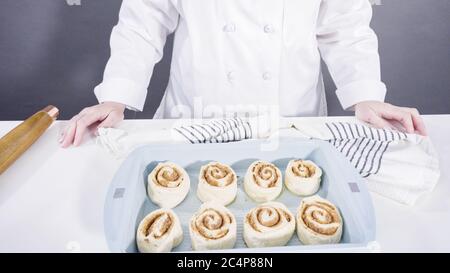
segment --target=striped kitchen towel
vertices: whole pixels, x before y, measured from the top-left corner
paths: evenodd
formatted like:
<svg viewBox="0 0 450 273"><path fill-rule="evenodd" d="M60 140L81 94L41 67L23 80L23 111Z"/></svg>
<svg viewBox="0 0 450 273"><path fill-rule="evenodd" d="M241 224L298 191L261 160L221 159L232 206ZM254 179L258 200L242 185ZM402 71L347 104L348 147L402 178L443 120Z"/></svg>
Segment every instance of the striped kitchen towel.
<svg viewBox="0 0 450 273"><path fill-rule="evenodd" d="M295 129L288 132L291 136L298 134L302 136L327 141L348 159L362 177L366 179L369 190L407 205L413 205L421 197L433 190L439 179L440 174L438 156L429 138L412 134L408 134L388 129L378 129L372 128L355 120L342 122L341 121L317 120L306 120L290 123L291 127Z"/></svg>
<svg viewBox="0 0 450 273"><path fill-rule="evenodd" d="M278 126L273 125L267 117L243 118L236 118L218 119L205 121L199 120L174 120L175 123L167 127L160 128L159 130L150 130L141 124L126 124L119 128L99 128L96 142L117 157L121 157L129 153L136 147L150 143L161 142L202 144L203 143L224 143L249 139L267 138L273 133L273 129L278 129Z"/></svg>
<svg viewBox="0 0 450 273"><path fill-rule="evenodd" d="M326 127L332 135L332 139L327 140L339 151L344 154L351 163L359 172L364 177L379 173L382 159L390 144L396 141L402 141L408 138L407 134L401 132L383 129L377 129L366 126L365 125L345 122L333 122L329 123L326 123Z"/></svg>
<svg viewBox="0 0 450 273"><path fill-rule="evenodd" d="M250 121L239 118L228 118L230 119L213 120L200 124L182 125L178 127L174 127L174 130L184 137L192 144L207 143L223 143L243 140L253 138L255 126L252 126Z"/></svg>

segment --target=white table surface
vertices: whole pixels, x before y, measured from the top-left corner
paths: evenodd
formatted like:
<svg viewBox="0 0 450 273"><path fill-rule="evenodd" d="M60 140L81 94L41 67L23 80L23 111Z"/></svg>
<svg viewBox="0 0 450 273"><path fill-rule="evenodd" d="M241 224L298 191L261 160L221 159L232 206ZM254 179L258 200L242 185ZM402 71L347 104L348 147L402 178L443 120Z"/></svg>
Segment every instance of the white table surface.
<svg viewBox="0 0 450 273"><path fill-rule="evenodd" d="M64 122L56 122L16 163L0 176L0 252L104 252L108 251L103 231L103 207L110 181L123 159L117 159L95 144L92 137L88 138L81 147L65 149L60 148L57 139ZM424 116L429 134L439 154L441 169L441 178L433 193L423 198L413 207L405 206L372 193L377 223L377 241L381 246L382 251L391 252L434 252L441 251L450 252L450 115ZM170 126L171 121L159 120L130 120L123 123L127 125L145 126L156 129ZM0 121L0 137L17 125L18 121Z"/></svg>

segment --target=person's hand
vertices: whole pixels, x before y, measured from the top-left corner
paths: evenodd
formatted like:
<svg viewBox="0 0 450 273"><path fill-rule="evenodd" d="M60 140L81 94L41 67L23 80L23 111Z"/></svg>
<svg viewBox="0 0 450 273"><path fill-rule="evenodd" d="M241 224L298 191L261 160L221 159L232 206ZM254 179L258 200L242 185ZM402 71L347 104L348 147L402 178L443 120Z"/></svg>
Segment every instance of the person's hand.
<svg viewBox="0 0 450 273"><path fill-rule="evenodd" d="M91 126L97 125L97 127L111 127L117 124L124 119L124 113L125 107L123 104L114 102L105 102L94 106L86 108L72 118L67 126L64 130L59 141L63 148L69 147L71 145L77 146L81 144L84 135Z"/></svg>
<svg viewBox="0 0 450 273"><path fill-rule="evenodd" d="M414 108L400 107L392 105L388 103L373 101L364 101L366 102L361 102L355 105L355 116L360 120L370 124L377 128L385 128L396 129L408 133L417 133L426 136L427 134L425 126L418 110Z"/></svg>

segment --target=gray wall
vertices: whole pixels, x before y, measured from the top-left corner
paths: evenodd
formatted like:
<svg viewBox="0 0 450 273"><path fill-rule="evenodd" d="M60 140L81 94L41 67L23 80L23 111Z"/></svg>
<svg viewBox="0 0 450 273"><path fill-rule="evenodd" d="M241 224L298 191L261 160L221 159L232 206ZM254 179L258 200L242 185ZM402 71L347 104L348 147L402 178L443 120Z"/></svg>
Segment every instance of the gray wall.
<svg viewBox="0 0 450 273"><path fill-rule="evenodd" d="M65 0L2 0L0 4L0 120L23 119L48 103L56 105L61 109L61 118L66 119L77 113L81 108L97 103L92 90L101 80L104 67L109 55L109 36L112 28L116 23L121 0L81 0L82 6L68 6ZM423 113L432 114L450 113L450 0L383 0L383 6L375 6L373 25L380 38L380 52L382 60L382 76L388 87L389 91L387 100L392 103L418 107ZM151 118L162 96L168 77L172 39L169 39L164 59L158 64L150 85L145 111L141 113L128 113L127 117ZM346 113L342 111L334 94L335 87L326 72L326 82L330 115L341 115Z"/></svg>

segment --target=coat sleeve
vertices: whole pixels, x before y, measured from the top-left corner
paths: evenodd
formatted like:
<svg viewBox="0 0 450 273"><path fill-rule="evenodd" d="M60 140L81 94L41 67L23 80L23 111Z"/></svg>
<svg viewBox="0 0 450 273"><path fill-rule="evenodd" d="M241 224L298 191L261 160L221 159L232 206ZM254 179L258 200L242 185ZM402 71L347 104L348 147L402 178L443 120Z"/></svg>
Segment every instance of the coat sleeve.
<svg viewBox="0 0 450 273"><path fill-rule="evenodd" d="M327 65L331 75L337 87L336 94L343 108L347 109L351 108L359 102L371 100L376 101L384 101L386 90L385 84L381 82L380 75L380 63L378 51L378 41L374 32L370 27L370 23L372 16L372 7L368 0L323 0L320 7L317 29L317 38L321 55Z"/></svg>
<svg viewBox="0 0 450 273"><path fill-rule="evenodd" d="M113 29L110 41L111 55L104 72L102 83L95 88L94 92L99 102L112 101L123 103L129 108L140 111L144 110L143 109L147 93L147 89L153 72L154 65L162 59L164 45L167 37L177 27L179 14L172 1L166 0L123 0L119 15L119 22Z"/></svg>

